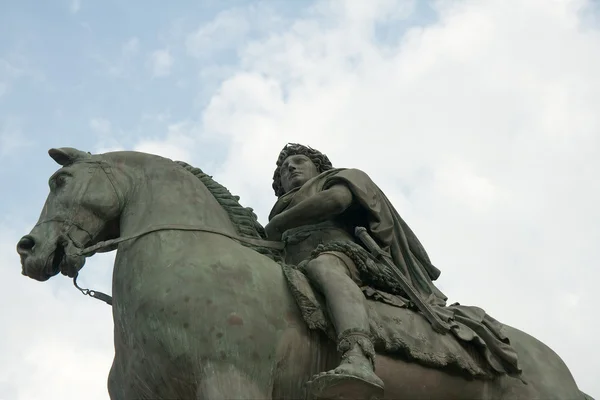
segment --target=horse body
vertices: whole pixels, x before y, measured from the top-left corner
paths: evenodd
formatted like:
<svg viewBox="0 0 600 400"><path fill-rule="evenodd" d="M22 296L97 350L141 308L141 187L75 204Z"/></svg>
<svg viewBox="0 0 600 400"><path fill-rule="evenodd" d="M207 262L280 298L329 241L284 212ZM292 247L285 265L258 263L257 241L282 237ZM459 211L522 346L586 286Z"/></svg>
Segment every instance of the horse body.
<svg viewBox="0 0 600 400"><path fill-rule="evenodd" d="M116 390L123 390L125 399L141 395L158 398L237 398L253 392L255 398L269 398L272 389L274 365L281 361L276 346L289 324L285 319L273 317L289 314L295 307L290 296L285 296L283 276L271 275L265 280L265 272L275 269L268 259L238 245L231 246L231 240L213 235L199 233L192 241L180 234L166 232L139 241L132 246L132 252L137 247L160 246L160 242L175 240L179 245L173 249L172 258L167 254L156 257L120 257L116 264L113 288L113 308L115 324L115 361L111 375L116 383L121 376L126 384L116 384ZM207 251L212 248L228 248L228 253L213 256ZM267 271L256 272L255 268L266 268ZM177 254L179 250L185 250L185 254ZM150 381L155 386L146 387Z"/></svg>
<svg viewBox="0 0 600 400"><path fill-rule="evenodd" d="M119 244L113 275L113 304L115 356L108 383L111 399L270 399L302 399L306 397L305 384L314 374L334 367L339 362L335 345L322 334L308 329L288 288L280 266L275 262L227 237L206 231L190 232L162 230ZM71 193L79 193L79 201L66 193L50 193L39 224L19 244L24 274L42 281L61 270L69 275L83 262L69 253L73 246L60 232L68 231L67 237L86 245L113 237L133 235L151 226L166 224L183 224L236 232L228 215L198 179L169 160L133 152L110 153L100 156L85 156L80 152L60 150L67 155L53 155L71 175ZM504 376L492 381L469 380L394 357L377 355L376 372L385 382L385 399L584 399L566 366L552 350L523 332L507 327L507 333L520 357L524 383L518 379ZM88 176L89 158L109 164L110 170ZM64 261L48 264L49 252L62 245L66 250ZM61 215L73 209L73 202L78 203L74 216ZM66 219L74 224L59 229Z"/></svg>
<svg viewBox="0 0 600 400"><path fill-rule="evenodd" d="M272 390L274 365L279 362L276 345L287 326L285 319L273 317L289 314L296 308L292 298L286 293L282 273L277 274L278 265L271 260L225 237L205 232L162 231L122 244L116 258L113 279L113 309L115 325L115 360L111 374L111 393L121 393L124 398L140 397L167 398L237 398L241 396L268 398ZM227 215L203 186L192 175L189 186L169 174L186 171L165 168L156 171L152 180L127 195L131 210L125 209L120 223L124 236L150 226L168 223L194 225L207 228L228 228L233 234L234 228ZM150 198L155 199L149 213L139 205ZM190 198L189 204L181 204L180 198Z"/></svg>

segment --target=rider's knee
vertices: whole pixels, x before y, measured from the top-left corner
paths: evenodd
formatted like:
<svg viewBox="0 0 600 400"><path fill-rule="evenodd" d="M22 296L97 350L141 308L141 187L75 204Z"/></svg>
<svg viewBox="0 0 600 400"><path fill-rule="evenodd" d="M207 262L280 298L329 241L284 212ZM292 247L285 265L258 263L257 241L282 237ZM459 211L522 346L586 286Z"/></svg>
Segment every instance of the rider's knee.
<svg viewBox="0 0 600 400"><path fill-rule="evenodd" d="M308 275L319 280L322 278L346 276L350 276L347 266L337 257L327 254L322 254L309 262L306 267L306 271Z"/></svg>

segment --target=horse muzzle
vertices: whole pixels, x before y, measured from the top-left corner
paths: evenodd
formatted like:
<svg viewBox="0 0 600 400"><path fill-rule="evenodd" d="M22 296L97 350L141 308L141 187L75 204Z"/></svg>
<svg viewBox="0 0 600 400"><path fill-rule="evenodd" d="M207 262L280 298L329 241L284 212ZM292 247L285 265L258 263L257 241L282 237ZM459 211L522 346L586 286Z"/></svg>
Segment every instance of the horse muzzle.
<svg viewBox="0 0 600 400"><path fill-rule="evenodd" d="M32 235L25 235L17 242L17 251L20 256L22 268L22 274L38 281L45 281L61 272L65 275L72 277L80 270L86 260L82 257L69 254L66 250L74 247L71 241L60 237L52 244L47 243L42 246L40 242Z"/></svg>

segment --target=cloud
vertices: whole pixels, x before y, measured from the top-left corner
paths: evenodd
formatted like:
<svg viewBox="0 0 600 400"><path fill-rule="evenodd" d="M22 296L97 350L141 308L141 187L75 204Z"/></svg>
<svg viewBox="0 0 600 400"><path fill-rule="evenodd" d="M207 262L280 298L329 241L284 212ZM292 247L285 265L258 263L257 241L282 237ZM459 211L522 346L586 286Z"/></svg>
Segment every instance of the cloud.
<svg viewBox="0 0 600 400"><path fill-rule="evenodd" d="M23 68L19 67L12 62L4 58L0 58L0 98L1 98L8 93L12 83L18 79L26 75L26 72Z"/></svg>
<svg viewBox="0 0 600 400"><path fill-rule="evenodd" d="M153 77L164 77L170 75L173 64L173 57L168 49L161 49L153 52L150 57L149 61L149 65Z"/></svg>
<svg viewBox="0 0 600 400"><path fill-rule="evenodd" d="M105 118L98 117L90 119L89 124L90 128L97 138L94 150L94 153L100 153L124 150L124 146L122 142L124 138L122 134L120 135L114 133L111 122Z"/></svg>
<svg viewBox="0 0 600 400"><path fill-rule="evenodd" d="M196 128L193 123L187 121L169 125L167 129L167 133L165 137L161 139L158 138L154 139L147 138L139 141L133 150L158 155L176 160L189 161L194 157L194 153L197 143L197 135Z"/></svg>
<svg viewBox="0 0 600 400"><path fill-rule="evenodd" d="M61 276L45 284L40 284L22 276L15 247L18 238L29 230L33 221L8 220L4 218L0 222L0 254L4 255L0 264L0 289L12 305L0 308L0 319L3 323L0 350L3 361L0 365L0 398L20 400L79 398L83 392L87 398L98 400L107 399L106 378L112 362L112 325L110 308L99 302L95 302L77 292L69 280ZM90 259L82 278L83 282L100 280L109 285L110 279L108 257L96 259Z"/></svg>
<svg viewBox="0 0 600 400"><path fill-rule="evenodd" d="M105 135L110 133L111 131L111 124L109 120L102 118L94 118L90 120L90 128L96 133L101 135Z"/></svg>
<svg viewBox="0 0 600 400"><path fill-rule="evenodd" d="M139 39L136 37L132 37L122 44L121 49L121 53L123 57L130 58L138 54L140 45Z"/></svg>
<svg viewBox="0 0 600 400"><path fill-rule="evenodd" d="M0 59L0 75L5 79L13 79L24 75L25 71L24 69L15 65L7 59Z"/></svg>
<svg viewBox="0 0 600 400"><path fill-rule="evenodd" d="M140 42L139 38L134 36L122 42L117 54L113 56L108 57L104 55L96 53L91 54L90 57L102 66L102 72L107 74L112 77L119 78L125 78L130 76L133 74L140 49Z"/></svg>
<svg viewBox="0 0 600 400"><path fill-rule="evenodd" d="M204 69L206 63L222 64L227 60L231 61L232 55L237 56L237 50L244 48L251 42L268 36L286 29L291 20L288 16L278 12L267 2L259 2L245 7L233 7L219 12L214 19L208 22L202 23L198 28L186 35L185 47L188 54L202 61ZM291 6L291 3L286 6Z"/></svg>
<svg viewBox="0 0 600 400"><path fill-rule="evenodd" d="M263 220L274 200L269 186L277 153L286 142L301 142L325 151L337 166L364 168L380 185L420 237L443 274L439 284L452 300L483 306L493 317L533 334L555 349L568 364L583 389L599 396L600 388L593 372L600 370L597 356L599 323L595 316L595 283L600 277L592 267L600 256L597 249L600 191L595 172L600 170L600 114L596 111L600 100L600 33L597 26L582 25L581 16L590 3L579 1L550 2L537 0L521 2L499 0L486 2L444 1L436 3L437 22L423 24L409 2L321 2L303 17L291 22L286 29L236 47L241 65L220 83L202 116L203 135L219 138L230 150L216 177L256 210ZM198 55L209 43L208 29L187 39L191 53ZM395 39L380 37L382 31L404 26ZM233 24L232 19L215 19L215 26ZM391 21L387 16L390 9L403 9Z"/></svg>
<svg viewBox="0 0 600 400"><path fill-rule="evenodd" d="M201 58L216 50L228 48L234 43L245 36L250 28L250 23L245 9L236 9L225 10L221 12L211 21L202 25L195 31L187 36L186 43L186 48L189 54L196 57Z"/></svg>
<svg viewBox="0 0 600 400"><path fill-rule="evenodd" d="M167 122L172 116L171 117L171 112L167 110L168 111L156 113L155 114L147 113L142 114L141 119L141 121L145 123L156 124L161 124Z"/></svg>
<svg viewBox="0 0 600 400"><path fill-rule="evenodd" d="M69 10L71 14L74 14L78 13L81 7L81 1L79 0L71 0L69 6Z"/></svg>
<svg viewBox="0 0 600 400"><path fill-rule="evenodd" d="M19 132L2 132L0 135L0 158L8 156L12 154L16 151L24 147L31 145L33 141L31 141L26 138Z"/></svg>
<svg viewBox="0 0 600 400"><path fill-rule="evenodd" d="M18 50L9 50L4 55L0 55L0 99L6 98L13 88L15 86L21 83L47 83L45 73L36 66L20 48L16 46Z"/></svg>

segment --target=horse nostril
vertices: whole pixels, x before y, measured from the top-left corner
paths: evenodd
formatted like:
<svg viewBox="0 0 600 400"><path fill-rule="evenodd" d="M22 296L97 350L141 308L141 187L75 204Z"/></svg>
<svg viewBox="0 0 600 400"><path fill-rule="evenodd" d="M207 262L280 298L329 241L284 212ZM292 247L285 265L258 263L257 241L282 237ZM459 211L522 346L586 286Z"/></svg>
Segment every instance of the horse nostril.
<svg viewBox="0 0 600 400"><path fill-rule="evenodd" d="M19 241L17 245L17 252L20 254L25 254L31 252L31 251L35 245L35 241L32 236L28 235L24 235Z"/></svg>

